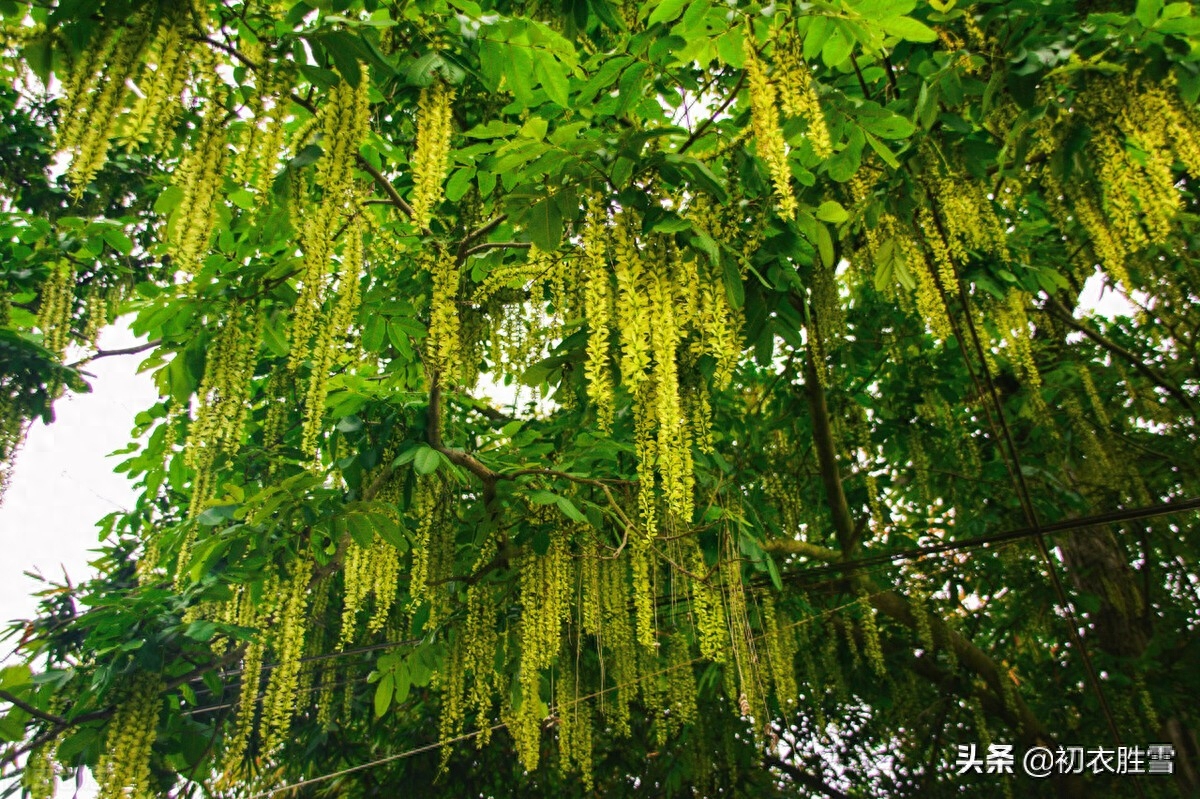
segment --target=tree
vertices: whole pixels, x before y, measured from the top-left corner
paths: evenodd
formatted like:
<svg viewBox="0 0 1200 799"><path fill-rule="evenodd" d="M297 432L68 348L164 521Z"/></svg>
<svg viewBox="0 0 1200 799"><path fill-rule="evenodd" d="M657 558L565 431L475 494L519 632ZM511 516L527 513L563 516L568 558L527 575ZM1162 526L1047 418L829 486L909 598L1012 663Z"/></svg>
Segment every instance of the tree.
<svg viewBox="0 0 1200 799"><path fill-rule="evenodd" d="M1188 3L982 3L834 0L789 4L575 0L558 4L429 0L9 2L3 2L5 48L0 460L9 465L27 422L85 379L63 353L121 314L133 314L163 400L139 415L124 469L142 489L137 508L100 521L108 542L94 581L45 590L41 616L13 630L26 663L0 671L4 766L22 766L20 790L47 797L55 775L91 768L105 796L392 796L401 785L441 795L972 795L1171 796L1197 791L1197 421L1197 176L1200 172L1200 24ZM1021 776L1019 754L1033 746L1136 746L1173 744L1174 777L1064 774L1040 782ZM957 744L1014 743L1017 777L955 772ZM1137 306L1133 316L1089 315L1080 295L1097 280Z"/></svg>

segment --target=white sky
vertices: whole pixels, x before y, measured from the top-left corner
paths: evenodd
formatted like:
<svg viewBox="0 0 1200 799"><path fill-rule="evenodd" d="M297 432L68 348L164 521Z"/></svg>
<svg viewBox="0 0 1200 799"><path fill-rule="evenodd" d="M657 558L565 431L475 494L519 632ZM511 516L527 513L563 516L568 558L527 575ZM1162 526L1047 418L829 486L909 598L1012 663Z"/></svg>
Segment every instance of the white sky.
<svg viewBox="0 0 1200 799"><path fill-rule="evenodd" d="M6 557L0 560L0 624L34 615L37 601L29 594L40 585L23 573L34 570L59 583L65 571L75 583L92 574L88 563L99 540L95 522L112 511L132 507L136 496L126 476L111 471L120 459L105 459L107 454L128 444L135 414L154 404L158 395L149 374L136 374L137 367L146 355L104 357L82 367L91 375L92 394L68 394L55 403L56 421L51 425L35 422L16 461L12 480L0 508L0 536ZM104 330L100 340L101 349L118 349L141 343L122 323ZM7 656L12 646L4 646L0 653Z"/></svg>

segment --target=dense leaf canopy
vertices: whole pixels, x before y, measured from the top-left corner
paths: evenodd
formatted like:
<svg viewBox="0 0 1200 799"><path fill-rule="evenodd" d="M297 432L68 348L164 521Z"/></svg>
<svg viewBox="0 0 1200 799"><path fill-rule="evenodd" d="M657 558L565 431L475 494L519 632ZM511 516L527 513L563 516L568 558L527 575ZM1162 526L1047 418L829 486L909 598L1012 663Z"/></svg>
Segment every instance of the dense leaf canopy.
<svg viewBox="0 0 1200 799"><path fill-rule="evenodd" d="M98 577L79 586L47 586L40 615L12 632L25 663L0 670L0 759L23 773L9 788L45 798L57 776L90 768L104 796L296 796L711 796L1174 795L1199 790L1200 582L1197 578L1200 238L1200 21L1188 2L849 0L803 2L546 0L0 0L0 466L6 475L26 429L62 392L83 390L97 330L120 317L149 342L142 355L162 398L141 414L121 467L141 489L135 509L103 519ZM1175 746L1175 776L1068 775L1045 780L954 772L957 744ZM1130 314L1091 314L1084 284L1123 296Z"/></svg>

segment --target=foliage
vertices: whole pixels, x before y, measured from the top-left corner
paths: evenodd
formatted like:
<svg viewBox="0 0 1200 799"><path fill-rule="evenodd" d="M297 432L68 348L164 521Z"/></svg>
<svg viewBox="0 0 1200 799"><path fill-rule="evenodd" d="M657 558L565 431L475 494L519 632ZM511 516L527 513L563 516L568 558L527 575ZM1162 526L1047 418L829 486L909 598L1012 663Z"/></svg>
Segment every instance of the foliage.
<svg viewBox="0 0 1200 799"><path fill-rule="evenodd" d="M90 767L105 797L165 795L392 795L397 784L445 795L874 795L1031 794L1168 796L1195 790L1197 557L1197 195L1191 182L1200 171L1200 26L1190 4L1140 0L1133 13L1099 3L822 0L806 3L415 0L6 2L0 279L0 460L9 463L26 424L81 379L64 354L122 313L154 344L146 361L163 399L140 415L123 469L142 489L137 508L101 521L107 543L94 581L45 591L42 615L19 628L24 664L0 671L4 764L23 766L20 790L46 797L56 775ZM954 773L955 743L1034 745L1176 744L1177 778L1066 777L1042 782ZM1128 296L1137 314L1106 319L1080 307L1085 282Z"/></svg>

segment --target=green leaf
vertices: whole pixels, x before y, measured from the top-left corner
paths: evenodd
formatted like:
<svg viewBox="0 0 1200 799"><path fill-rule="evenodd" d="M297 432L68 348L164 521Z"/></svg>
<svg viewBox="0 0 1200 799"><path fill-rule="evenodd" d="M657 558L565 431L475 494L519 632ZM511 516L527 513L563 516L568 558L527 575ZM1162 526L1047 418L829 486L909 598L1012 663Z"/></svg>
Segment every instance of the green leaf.
<svg viewBox="0 0 1200 799"><path fill-rule="evenodd" d="M683 10L688 4L690 0L661 0L656 5L648 6L653 8L646 21L646 26L649 27L662 22L670 22L679 17Z"/></svg>
<svg viewBox="0 0 1200 799"><path fill-rule="evenodd" d="M835 224L839 224L845 221L850 217L848 213L837 201L829 200L822 203L817 209L815 214L817 219Z"/></svg>
<svg viewBox="0 0 1200 799"><path fill-rule="evenodd" d="M1136 8L1134 16L1143 27L1148 28L1153 27L1163 9L1163 0L1138 0L1136 4Z"/></svg>
<svg viewBox="0 0 1200 799"><path fill-rule="evenodd" d="M745 297L745 292L740 273L737 266L732 259L725 259L723 271L723 280L727 298L732 307L740 308L744 305Z"/></svg>
<svg viewBox="0 0 1200 799"><path fill-rule="evenodd" d="M32 672L28 665L22 664L16 664L0 668L0 690L6 690L11 691L16 688L28 684L32 682Z"/></svg>
<svg viewBox="0 0 1200 799"><path fill-rule="evenodd" d="M412 683L410 671L406 662L399 664L395 670L395 686L394 701L398 704L406 702L409 696Z"/></svg>
<svg viewBox="0 0 1200 799"><path fill-rule="evenodd" d="M569 498L559 495L556 499L557 506L562 513L570 519L578 523L588 523L587 518Z"/></svg>
<svg viewBox="0 0 1200 799"><path fill-rule="evenodd" d="M859 123L866 131L882 138L893 139L907 138L915 131L915 127L911 121L894 113L881 116L871 116L863 115L858 119Z"/></svg>
<svg viewBox="0 0 1200 799"><path fill-rule="evenodd" d="M534 69L535 75L551 100L563 108L568 108L570 104L569 95L569 84L565 66L549 53L541 50L534 58Z"/></svg>
<svg viewBox="0 0 1200 799"><path fill-rule="evenodd" d="M831 20L830 29L821 51L821 59L827 67L834 68L846 61L853 50L854 42L850 35L846 26L839 20Z"/></svg>
<svg viewBox="0 0 1200 799"><path fill-rule="evenodd" d="M511 123L507 123L500 120L492 120L484 124L477 125L464 133L463 135L468 138L477 138L481 139L502 138L507 137L519 130L521 126Z"/></svg>
<svg viewBox="0 0 1200 799"><path fill-rule="evenodd" d="M122 255L129 255L133 248L133 244L129 237L119 229L111 227L107 227L102 231L101 235L105 242Z"/></svg>
<svg viewBox="0 0 1200 799"><path fill-rule="evenodd" d="M886 164L894 169L900 169L900 163L896 157L889 148L875 137L869 133L864 133L867 142L875 152Z"/></svg>
<svg viewBox="0 0 1200 799"><path fill-rule="evenodd" d="M833 268L836 264L833 240L827 226L823 224L818 224L816 228L817 236L817 246L822 262L826 268Z"/></svg>
<svg viewBox="0 0 1200 799"><path fill-rule="evenodd" d="M374 697L374 708L375 718L381 718L386 712L390 706L395 692L395 678L393 672L386 672L376 686Z"/></svg>
<svg viewBox="0 0 1200 799"><path fill-rule="evenodd" d="M555 198L551 196L541 200L534 205L525 219L527 225L530 238L539 249L547 252L551 252L558 248L563 233L562 216Z"/></svg>
<svg viewBox="0 0 1200 799"><path fill-rule="evenodd" d="M529 500L534 504L543 506L548 505L555 504L560 497L556 494L547 490L533 490L528 495Z"/></svg>
<svg viewBox="0 0 1200 799"><path fill-rule="evenodd" d="M432 473L437 470L441 462L440 454L437 451L426 445L423 445L417 449L413 460L415 469L419 475L427 475Z"/></svg>
<svg viewBox="0 0 1200 799"><path fill-rule="evenodd" d="M893 17L876 20L875 24L886 33L912 42L933 42L937 40L936 32L922 23L910 17Z"/></svg>
<svg viewBox="0 0 1200 799"><path fill-rule="evenodd" d="M217 632L217 626L214 622L202 619L198 619L190 623L184 633L185 637L202 642L211 640Z"/></svg>
<svg viewBox="0 0 1200 799"><path fill-rule="evenodd" d="M344 518L349 532L352 538L360 547L368 548L373 544L375 537L375 527L366 515L359 513L348 513Z"/></svg>

